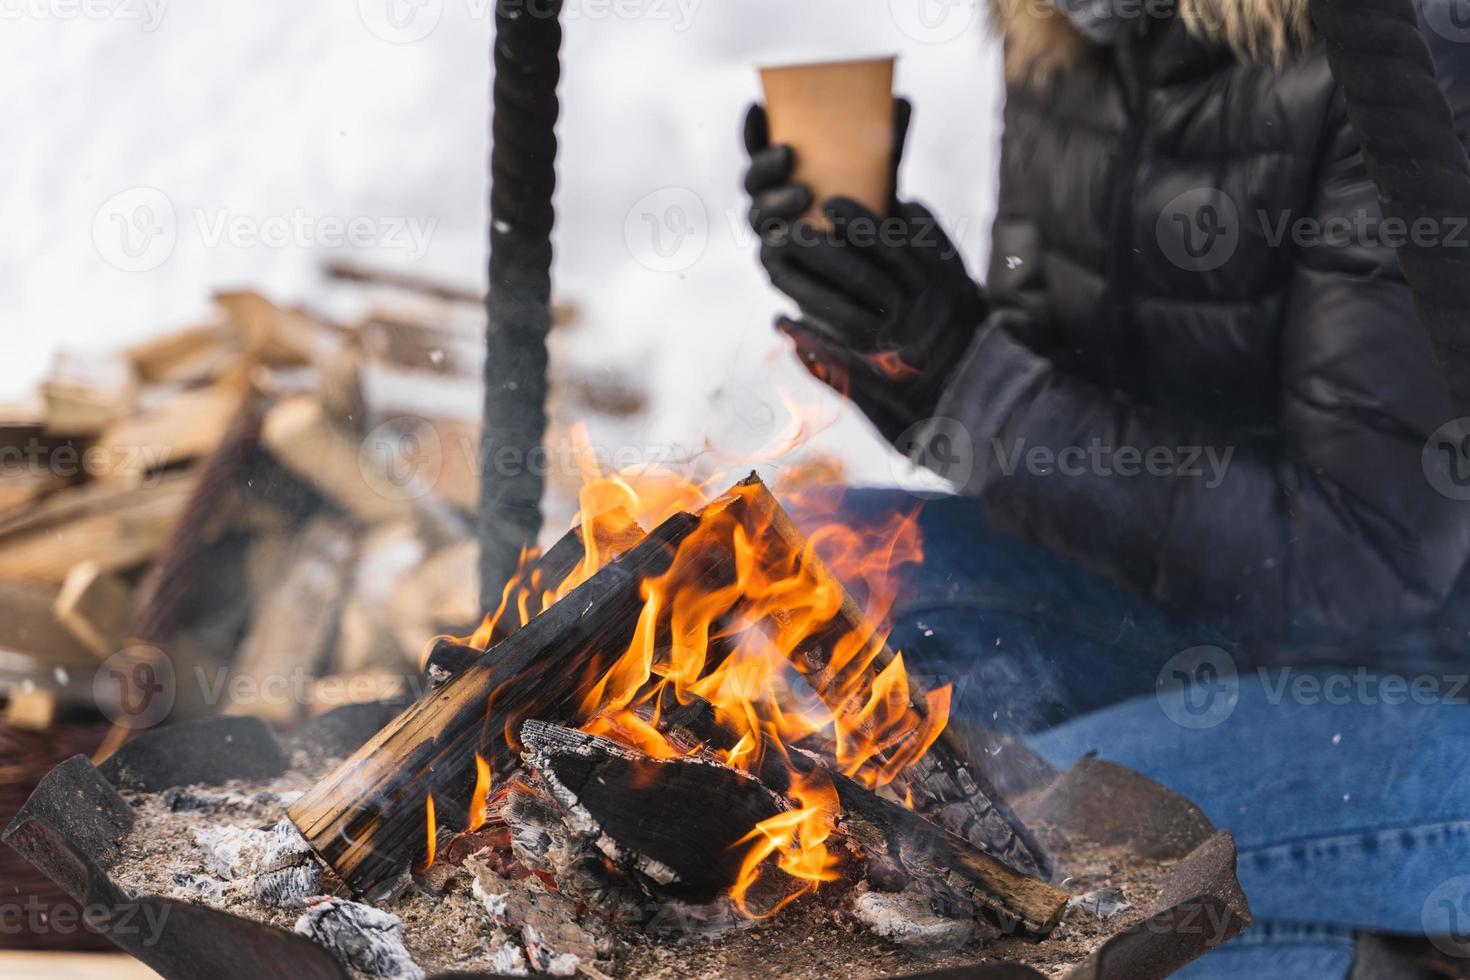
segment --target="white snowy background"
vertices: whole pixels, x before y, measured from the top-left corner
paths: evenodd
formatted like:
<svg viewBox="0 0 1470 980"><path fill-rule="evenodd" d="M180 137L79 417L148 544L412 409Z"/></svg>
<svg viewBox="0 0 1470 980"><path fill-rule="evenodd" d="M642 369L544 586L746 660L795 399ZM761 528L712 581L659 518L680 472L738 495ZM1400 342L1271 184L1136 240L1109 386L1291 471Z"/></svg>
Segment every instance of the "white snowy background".
<svg viewBox="0 0 1470 980"><path fill-rule="evenodd" d="M6 233L0 238L0 334L4 339L0 401L30 392L58 349L92 351L121 346L204 316L213 289L253 286L284 302L332 303L320 265L333 255L432 275L477 289L484 283L490 0L0 0L0 63L5 149L0 159ZM998 52L978 0L566 0L556 292L580 307L584 321L566 353L592 370L638 371L651 379L655 406L634 437L649 446L694 445L708 429L738 445L756 445L785 421L778 390L821 405L833 423L814 444L843 456L854 479L889 483L903 474L862 420L778 351L772 316L789 305L763 279L744 220L740 125L746 105L758 96L757 64L897 53L899 89L917 104L900 190L933 206L960 242L973 272L982 269L995 193L994 152L1000 106ZM650 221L690 233L654 249ZM345 227L357 227L359 242L338 244Z"/></svg>

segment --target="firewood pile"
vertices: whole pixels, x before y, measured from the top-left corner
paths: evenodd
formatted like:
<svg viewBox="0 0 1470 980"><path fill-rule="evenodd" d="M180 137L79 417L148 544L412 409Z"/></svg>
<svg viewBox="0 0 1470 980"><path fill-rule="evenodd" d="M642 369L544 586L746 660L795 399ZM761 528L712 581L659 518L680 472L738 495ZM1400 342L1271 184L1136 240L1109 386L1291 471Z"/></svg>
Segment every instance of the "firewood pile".
<svg viewBox="0 0 1470 980"><path fill-rule="evenodd" d="M258 715L287 726L338 704L389 697L412 681L428 637L479 621L474 545L469 530L477 500L483 311L480 296L432 282L341 265L328 270L356 316L340 319L280 305L256 292L220 292L210 319L113 354L63 354L30 405L0 409L0 695L6 725L35 731L101 711L126 727L222 711ZM567 376L554 379L552 438L566 439L566 419L634 417L644 409L644 392L619 378ZM111 677L126 674L141 660L171 688L164 704L129 703ZM551 513L574 508L576 476L553 469L548 476ZM575 319L560 307L559 327Z"/></svg>

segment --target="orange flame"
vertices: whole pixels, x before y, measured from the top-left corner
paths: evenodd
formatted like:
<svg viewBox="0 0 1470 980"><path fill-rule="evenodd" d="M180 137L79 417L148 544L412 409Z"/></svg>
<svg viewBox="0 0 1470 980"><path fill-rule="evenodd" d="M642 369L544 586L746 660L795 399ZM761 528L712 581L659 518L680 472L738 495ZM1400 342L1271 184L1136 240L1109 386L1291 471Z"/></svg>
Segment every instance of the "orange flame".
<svg viewBox="0 0 1470 980"><path fill-rule="evenodd" d="M475 753L476 782L472 793L469 811L469 819L466 828L467 833L474 832L484 825L487 817L487 808L491 786L491 775L489 763L479 753Z"/></svg>
<svg viewBox="0 0 1470 980"><path fill-rule="evenodd" d="M657 727L664 706L706 701L735 743L720 755L729 766L757 772L767 754L815 740L837 761L837 770L871 787L898 783L938 738L949 716L949 689L926 694L920 711L913 707L909 677L901 654L879 664L887 633L873 624L885 621L897 593L895 571L922 558L915 514L901 515L882 527L852 528L832 519L801 543L763 506L761 488L741 485L719 500L682 506L699 487L687 483L679 493L658 482L655 494L662 504L677 501L681 509L703 509L704 520L679 546L667 571L642 583L643 607L627 649L584 694L581 705L584 730L617 739L660 758L682 754ZM766 859L775 856L776 866L805 885L796 896L830 878L832 861L824 844L838 808L834 790L808 781L797 783L790 796L801 805L760 824L741 842L750 848L731 898L748 914L745 898ZM655 526L665 513L646 514L641 482L625 475L613 478L626 508ZM845 608L839 577L861 584L864 609ZM721 575L710 575L710 555L732 555ZM827 654L822 661L807 658L813 648ZM808 513L822 504L809 500Z"/></svg>
<svg viewBox="0 0 1470 980"><path fill-rule="evenodd" d="M730 897L742 914L752 918L770 917L801 896L815 890L823 882L836 880L835 859L829 855L825 846L838 811L836 789L818 772L810 778L794 780L789 794L800 806L762 821L735 846L750 843L736 882L730 891ZM752 911L747 904L748 892L761 878L766 859L775 855L777 867L803 885L786 893L773 907L760 912Z"/></svg>
<svg viewBox="0 0 1470 980"><path fill-rule="evenodd" d="M435 813L434 797L431 792L426 798L426 857L423 861L414 865L413 870L415 874L421 875L427 872L434 862L436 854L437 840L437 823Z"/></svg>
<svg viewBox="0 0 1470 980"><path fill-rule="evenodd" d="M525 622L570 592L615 557L598 544L634 524L650 530L677 512L703 512L703 520L679 545L666 572L641 583L642 608L627 648L583 690L578 716L583 730L631 745L654 757L673 758L691 751L670 741L659 726L663 711L702 700L710 705L729 747L715 753L732 767L758 773L767 762L787 765L792 808L758 824L736 846L746 849L730 898L745 915L763 918L836 876L836 861L826 844L841 810L832 780L819 770L804 776L790 770L790 749L801 746L836 760L835 770L869 787L890 786L896 797L913 801L904 776L941 735L949 715L950 689L926 693L917 706L902 655L886 660L886 622L898 593L901 571L923 559L916 513L898 515L878 526L854 527L837 518L838 497L798 490L808 480L796 478L783 487L817 525L803 541L784 524L784 515L764 508L761 488L743 485L715 500L709 488L731 482L724 472L700 481L656 468L603 474L589 451L578 455L584 478L578 509L585 554L576 569L561 583L540 582L532 550L521 554L520 570L478 630L461 641L485 650L508 615ZM751 889L773 866L800 884L769 910L748 908ZM800 444L816 426L789 402L794 423L766 448L783 454ZM490 773L479 757L471 823L482 819ZM434 854L433 798L429 798L429 864ZM572 434L585 447L587 435L578 427ZM855 609L840 582L854 589Z"/></svg>

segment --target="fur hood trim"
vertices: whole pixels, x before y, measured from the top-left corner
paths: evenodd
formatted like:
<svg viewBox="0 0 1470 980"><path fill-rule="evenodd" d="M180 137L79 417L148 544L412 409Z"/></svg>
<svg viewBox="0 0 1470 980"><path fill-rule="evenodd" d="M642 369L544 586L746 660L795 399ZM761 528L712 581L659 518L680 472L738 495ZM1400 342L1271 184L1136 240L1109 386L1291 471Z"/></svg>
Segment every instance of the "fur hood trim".
<svg viewBox="0 0 1470 980"><path fill-rule="evenodd" d="M1120 16L1145 17L1179 16L1194 37L1228 46L1240 60L1276 65L1291 53L1309 45L1312 38L1308 0L1109 0L1119 6ZM1081 63L1092 46L1050 0L993 0L992 15L994 26L1006 42L1006 74L1011 80L1042 77Z"/></svg>

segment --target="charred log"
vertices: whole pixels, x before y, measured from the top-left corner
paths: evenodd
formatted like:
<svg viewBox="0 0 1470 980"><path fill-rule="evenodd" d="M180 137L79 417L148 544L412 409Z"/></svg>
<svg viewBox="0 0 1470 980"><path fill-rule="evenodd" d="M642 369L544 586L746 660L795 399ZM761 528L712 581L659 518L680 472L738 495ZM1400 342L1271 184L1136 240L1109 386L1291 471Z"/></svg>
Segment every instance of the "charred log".
<svg viewBox="0 0 1470 980"><path fill-rule="evenodd" d="M990 853L912 810L831 769L820 757L796 750L785 757L763 756L759 774L762 783L778 794L788 792L793 772L806 776L819 773L835 787L842 812L837 827L854 842L865 863L865 880L878 892L895 893L918 889L928 899L930 907L945 918L980 918L1002 931L1041 937L1051 932L1060 920L1070 895L1046 882L1017 871ZM700 711L697 697L676 719L685 739L705 745L728 747L732 737L713 721L712 712Z"/></svg>
<svg viewBox="0 0 1470 980"><path fill-rule="evenodd" d="M432 794L440 820L450 812L466 813L476 777L475 755L483 752L496 774L509 773L517 764L515 730L530 717L559 720L572 718L581 692L603 674L629 643L641 608L640 582L666 571L678 546L699 524L695 516L681 513L671 517L624 557L613 562L452 679L409 708L287 811L306 839L354 890L370 895L397 879L412 861L426 856L426 802Z"/></svg>
<svg viewBox="0 0 1470 980"><path fill-rule="evenodd" d="M528 766L545 780L555 798L571 813L574 830L597 839L606 856L629 872L650 878L662 892L693 902L711 902L735 884L743 855L736 845L759 823L779 813L784 807L777 797L748 774L708 760L691 757L656 759L604 738L532 720L521 728Z"/></svg>

